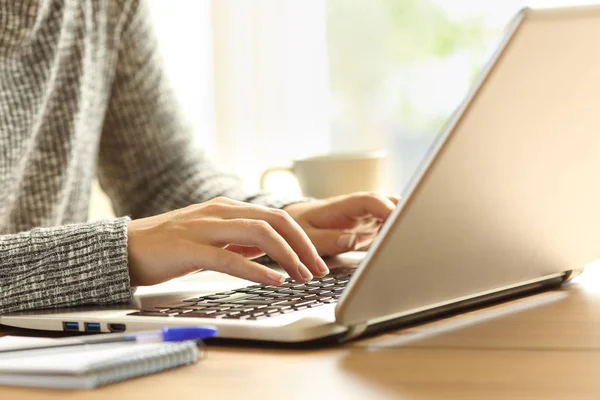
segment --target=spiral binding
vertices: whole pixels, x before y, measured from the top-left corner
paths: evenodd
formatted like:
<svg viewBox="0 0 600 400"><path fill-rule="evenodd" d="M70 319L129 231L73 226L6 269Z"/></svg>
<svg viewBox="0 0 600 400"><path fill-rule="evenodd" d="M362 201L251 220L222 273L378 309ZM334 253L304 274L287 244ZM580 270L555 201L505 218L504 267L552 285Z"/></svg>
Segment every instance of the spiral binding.
<svg viewBox="0 0 600 400"><path fill-rule="evenodd" d="M195 363L203 353L198 347L202 343L192 340L189 341L165 343L149 352L148 351L142 352L133 351L131 358L99 362L91 364L88 370L84 375L92 380L92 386L95 387L124 380L134 377L147 375L179 366Z"/></svg>

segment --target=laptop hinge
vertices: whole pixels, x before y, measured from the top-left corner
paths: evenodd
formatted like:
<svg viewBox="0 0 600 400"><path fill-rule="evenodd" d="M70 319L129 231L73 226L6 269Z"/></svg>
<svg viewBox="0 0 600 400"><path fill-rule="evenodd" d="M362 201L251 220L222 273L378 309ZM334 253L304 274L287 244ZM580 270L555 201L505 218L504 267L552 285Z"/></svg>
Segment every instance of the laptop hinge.
<svg viewBox="0 0 600 400"><path fill-rule="evenodd" d="M366 322L361 324L353 325L349 327L346 333L340 340L341 343L348 341L349 341L358 337L362 334L364 333L368 326Z"/></svg>

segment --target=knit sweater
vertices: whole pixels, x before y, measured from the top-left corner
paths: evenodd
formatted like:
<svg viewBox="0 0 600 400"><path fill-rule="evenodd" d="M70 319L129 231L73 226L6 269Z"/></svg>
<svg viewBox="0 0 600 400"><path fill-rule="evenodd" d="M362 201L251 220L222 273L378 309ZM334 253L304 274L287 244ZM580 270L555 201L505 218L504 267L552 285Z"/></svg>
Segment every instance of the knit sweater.
<svg viewBox="0 0 600 400"><path fill-rule="evenodd" d="M151 26L147 5L136 0L0 0L0 314L20 310L86 304L104 304L128 301L131 295L127 261L127 225L130 218L149 216L221 196L281 208L287 202L266 194L249 194L244 192L238 179L219 171L192 143L192 131L181 112L164 72ZM86 223L92 181L96 177L112 201L117 218Z"/></svg>

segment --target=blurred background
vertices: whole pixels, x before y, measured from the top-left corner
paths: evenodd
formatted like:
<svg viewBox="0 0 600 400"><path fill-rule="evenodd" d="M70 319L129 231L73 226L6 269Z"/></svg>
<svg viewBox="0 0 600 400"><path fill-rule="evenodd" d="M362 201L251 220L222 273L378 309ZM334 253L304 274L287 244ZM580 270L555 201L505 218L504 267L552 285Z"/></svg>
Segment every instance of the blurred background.
<svg viewBox="0 0 600 400"><path fill-rule="evenodd" d="M223 167L241 176L251 190L257 190L259 175L268 167L290 164L291 160L322 153L387 149L388 157L383 190L400 194L432 142L454 110L458 107L484 64L494 51L506 26L519 9L525 6L543 7L576 4L565 0L254 0L149 0L166 67L183 106L195 128L195 142ZM292 177L282 175L269 178L269 191L298 194L298 187ZM91 219L111 214L106 199L96 194L92 202Z"/></svg>

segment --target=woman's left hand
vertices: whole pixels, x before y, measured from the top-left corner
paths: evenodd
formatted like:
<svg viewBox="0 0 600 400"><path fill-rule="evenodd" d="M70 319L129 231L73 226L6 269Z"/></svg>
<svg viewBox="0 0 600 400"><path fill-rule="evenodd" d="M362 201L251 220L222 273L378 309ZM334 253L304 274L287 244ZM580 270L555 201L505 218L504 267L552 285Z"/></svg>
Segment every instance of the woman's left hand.
<svg viewBox="0 0 600 400"><path fill-rule="evenodd" d="M370 244L377 234L383 223L393 210L400 198L393 196L387 196L377 193L355 193L309 202L292 204L284 208L305 231L321 256L330 256L357 249Z"/></svg>

